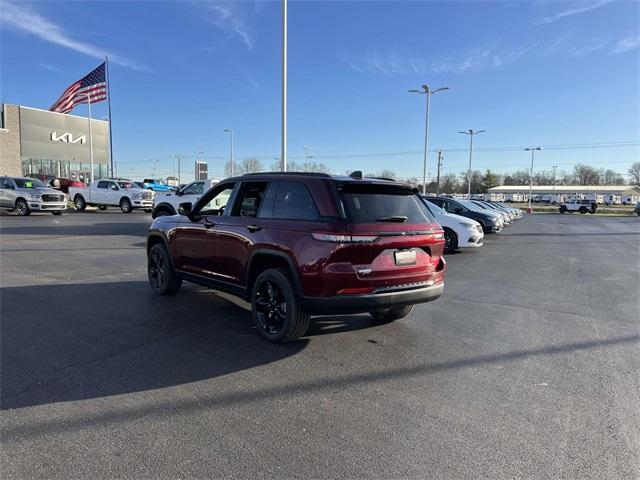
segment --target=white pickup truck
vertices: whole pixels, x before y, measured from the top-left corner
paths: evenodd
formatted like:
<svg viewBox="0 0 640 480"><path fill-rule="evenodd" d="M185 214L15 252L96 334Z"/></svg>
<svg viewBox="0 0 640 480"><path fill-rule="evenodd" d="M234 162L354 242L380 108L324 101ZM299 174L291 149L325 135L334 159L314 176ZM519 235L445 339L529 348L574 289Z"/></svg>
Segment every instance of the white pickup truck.
<svg viewBox="0 0 640 480"><path fill-rule="evenodd" d="M161 216L177 215L179 204L189 202L193 204L207 191L217 182L213 180L202 180L190 183L174 192L161 193L157 193L154 199L154 206L152 214L152 219Z"/></svg>
<svg viewBox="0 0 640 480"><path fill-rule="evenodd" d="M101 179L94 182L88 187L69 187L69 197L73 202L76 210L83 211L88 206L96 206L103 211L110 206L119 206L123 213L130 213L133 209L142 208L150 212L153 207L154 192L138 188L130 181L119 179Z"/></svg>

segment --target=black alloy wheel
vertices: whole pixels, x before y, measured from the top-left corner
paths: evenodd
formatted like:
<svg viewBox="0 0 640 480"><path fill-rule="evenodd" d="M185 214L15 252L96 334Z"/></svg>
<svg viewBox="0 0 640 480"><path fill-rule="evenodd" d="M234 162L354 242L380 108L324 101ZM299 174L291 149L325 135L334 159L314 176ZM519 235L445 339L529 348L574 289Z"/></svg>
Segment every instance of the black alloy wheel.
<svg viewBox="0 0 640 480"><path fill-rule="evenodd" d="M309 327L310 317L302 308L291 277L292 273L286 269L276 268L266 270L261 273L253 284L251 298L253 321L259 335L264 339L271 342L281 343L293 341L304 335Z"/></svg>
<svg viewBox="0 0 640 480"><path fill-rule="evenodd" d="M179 290L182 280L177 277L171 265L166 248L162 244L158 243L151 248L148 255L148 275L149 283L153 291L160 295L173 295Z"/></svg>
<svg viewBox="0 0 640 480"><path fill-rule="evenodd" d="M458 245L457 238L455 232L447 228L444 231L445 246L444 250L448 253L457 249Z"/></svg>
<svg viewBox="0 0 640 480"><path fill-rule="evenodd" d="M258 285L255 305L256 311L256 315L262 329L269 335L277 335L282 329L286 320L287 305L282 291L278 285L272 281L268 280L262 282Z"/></svg>

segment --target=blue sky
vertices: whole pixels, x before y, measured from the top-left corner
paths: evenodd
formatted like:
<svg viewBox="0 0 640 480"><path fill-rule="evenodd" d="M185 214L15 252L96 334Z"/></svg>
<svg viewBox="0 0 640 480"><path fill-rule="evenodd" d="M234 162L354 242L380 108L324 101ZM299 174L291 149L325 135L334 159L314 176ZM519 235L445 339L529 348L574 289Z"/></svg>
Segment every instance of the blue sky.
<svg viewBox="0 0 640 480"><path fill-rule="evenodd" d="M444 173L466 169L468 138L456 132L470 128L488 130L475 139L474 168L503 172L528 167L530 156L519 147L599 144L634 141L634 145L571 149L548 148L537 155L536 170L550 169L551 164L568 171L578 161L623 172L640 157L640 3L602 0L571 1L489 2L289 1L289 158L301 161L306 143L315 159L327 163L334 171L395 169L401 177L421 176L424 121L424 97L406 92L427 82L433 87L448 86L450 91L432 97L430 147L445 149ZM280 2L124 2L20 2L3 0L1 9L2 101L47 109L69 84L92 70L107 53L111 61L114 152L121 175L146 176L152 171L154 158L163 177L173 173L172 154L182 153L185 178L193 173L194 151L203 151L213 175L221 175L229 143L222 129L233 128L236 133L236 159L257 155L266 165L279 155L280 123ZM95 117L106 115L106 104L94 106ZM429 174L435 174L435 153L429 153ZM72 114L86 115L86 107L80 105Z"/></svg>

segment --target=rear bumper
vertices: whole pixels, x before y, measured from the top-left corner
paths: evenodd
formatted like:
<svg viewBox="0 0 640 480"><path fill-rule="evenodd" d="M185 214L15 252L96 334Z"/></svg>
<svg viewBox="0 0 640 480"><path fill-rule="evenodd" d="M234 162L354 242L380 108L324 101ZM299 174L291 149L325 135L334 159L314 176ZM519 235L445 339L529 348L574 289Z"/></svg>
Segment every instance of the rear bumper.
<svg viewBox="0 0 640 480"><path fill-rule="evenodd" d="M330 297L313 297L303 296L301 302L303 307L307 313L316 315L335 314L345 314L362 313L382 309L429 302L437 299L443 294L444 282L416 289L373 294L353 295L338 295Z"/></svg>

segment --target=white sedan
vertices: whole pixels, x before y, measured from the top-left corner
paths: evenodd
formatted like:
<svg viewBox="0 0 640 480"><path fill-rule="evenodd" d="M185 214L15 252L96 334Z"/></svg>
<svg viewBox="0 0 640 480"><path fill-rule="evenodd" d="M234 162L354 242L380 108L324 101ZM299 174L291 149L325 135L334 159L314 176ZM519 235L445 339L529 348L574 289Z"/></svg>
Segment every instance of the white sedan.
<svg viewBox="0 0 640 480"><path fill-rule="evenodd" d="M483 245L484 233L482 227L479 222L466 217L450 213L425 199L423 200L426 206L443 228L445 237L445 252L450 252L459 248L476 248Z"/></svg>

